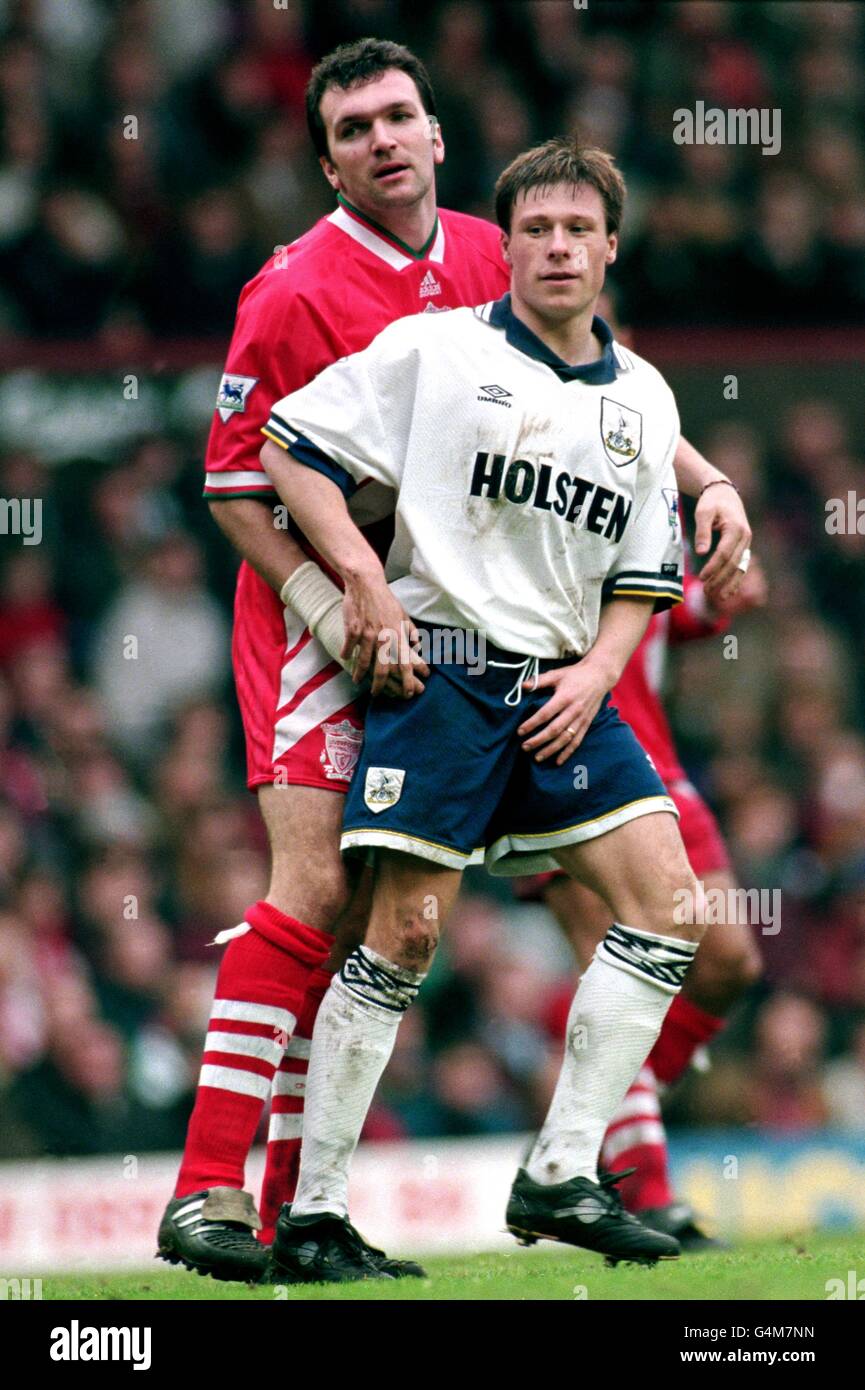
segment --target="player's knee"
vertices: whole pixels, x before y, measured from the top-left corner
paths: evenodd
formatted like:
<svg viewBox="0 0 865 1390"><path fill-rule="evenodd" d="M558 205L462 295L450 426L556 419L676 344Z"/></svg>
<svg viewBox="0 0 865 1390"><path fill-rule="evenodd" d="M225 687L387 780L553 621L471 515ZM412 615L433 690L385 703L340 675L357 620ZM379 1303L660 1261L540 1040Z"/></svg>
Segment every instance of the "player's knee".
<svg viewBox="0 0 865 1390"><path fill-rule="evenodd" d="M343 866L338 860L305 863L302 868L290 858L278 856L274 858L268 899L285 912L321 930L332 931L349 906L351 891Z"/></svg>
<svg viewBox="0 0 865 1390"><path fill-rule="evenodd" d="M350 900L350 889L344 875L336 871L322 875L314 883L319 913L335 928L348 907Z"/></svg>
<svg viewBox="0 0 865 1390"><path fill-rule="evenodd" d="M715 949L719 933L723 933L725 927L719 926L714 929L709 942L700 954L694 980L695 1001L715 1012L726 1012L745 991L758 981L762 972L762 963L756 946L750 938L744 935L734 943L725 943L723 950Z"/></svg>
<svg viewBox="0 0 865 1390"><path fill-rule="evenodd" d="M438 943L439 935L437 923L433 920L428 920L420 913L404 912L393 930L392 957L397 964L419 972L425 972L430 968Z"/></svg>
<svg viewBox="0 0 865 1390"><path fill-rule="evenodd" d="M659 864L653 876L653 891L648 896L643 910L647 929L660 935L679 936L690 941L699 941L704 933L705 914L702 910L702 888L692 871L683 852L682 856L671 856L667 862Z"/></svg>
<svg viewBox="0 0 865 1390"><path fill-rule="evenodd" d="M726 976L728 987L735 990L737 994L743 993L760 979L762 972L762 962L758 948L750 937L745 937L734 954L727 969Z"/></svg>

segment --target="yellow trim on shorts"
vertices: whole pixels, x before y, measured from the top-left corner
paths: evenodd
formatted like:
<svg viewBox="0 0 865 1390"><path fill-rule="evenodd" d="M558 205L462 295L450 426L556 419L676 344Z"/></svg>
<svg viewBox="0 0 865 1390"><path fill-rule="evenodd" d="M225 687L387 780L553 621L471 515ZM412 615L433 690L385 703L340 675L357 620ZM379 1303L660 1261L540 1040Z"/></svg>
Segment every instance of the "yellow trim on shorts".
<svg viewBox="0 0 865 1390"><path fill-rule="evenodd" d="M435 849L463 860L468 864L478 855L482 857L485 853L485 846L480 846L469 852L464 852L452 847L384 827L380 829L372 826L360 826L352 828L343 828L341 838L356 835L368 834L377 836L385 836L398 840ZM387 847L367 839L346 847L359 847L375 848ZM482 858L475 862L482 863Z"/></svg>
<svg viewBox="0 0 865 1390"><path fill-rule="evenodd" d="M499 837L493 844L497 844L506 839L518 838L522 840L549 838L570 833L575 830L584 828L599 823L633 807L649 801L672 800L668 792L664 792L637 799L629 803L625 803L610 809L601 815L586 821L578 822L563 828L536 833L513 831ZM678 817L679 813L673 801L671 812ZM658 809L665 810L665 806Z"/></svg>
<svg viewBox="0 0 865 1390"><path fill-rule="evenodd" d="M568 846L586 844L610 831L650 814L668 812L678 817L678 811L668 792L641 798L608 811L598 817L555 830L531 833L509 832L499 836L488 849L485 858L486 870L495 877L509 877L546 872L561 867L556 858L556 847L559 841L569 837L565 842ZM538 842L533 847L531 841Z"/></svg>

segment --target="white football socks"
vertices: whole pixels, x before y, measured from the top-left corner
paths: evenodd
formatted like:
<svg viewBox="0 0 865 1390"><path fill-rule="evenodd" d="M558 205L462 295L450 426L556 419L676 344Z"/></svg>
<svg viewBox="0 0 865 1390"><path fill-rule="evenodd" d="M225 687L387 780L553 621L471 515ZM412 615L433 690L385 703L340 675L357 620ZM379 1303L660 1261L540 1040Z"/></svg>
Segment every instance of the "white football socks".
<svg viewBox="0 0 865 1390"><path fill-rule="evenodd" d="M531 1179L551 1186L581 1175L596 1182L598 1157L605 1131L658 1036L668 1008L698 947L696 943L613 925L580 981L568 1018L564 1060L549 1111L525 1167Z"/></svg>
<svg viewBox="0 0 865 1390"><path fill-rule="evenodd" d="M314 1029L308 1069L300 1173L291 1216L307 1216L323 1214L347 1215L349 1166L376 1088L390 1057L403 1013L416 995L425 975L396 965L367 947L358 947L332 981L319 1010Z"/></svg>

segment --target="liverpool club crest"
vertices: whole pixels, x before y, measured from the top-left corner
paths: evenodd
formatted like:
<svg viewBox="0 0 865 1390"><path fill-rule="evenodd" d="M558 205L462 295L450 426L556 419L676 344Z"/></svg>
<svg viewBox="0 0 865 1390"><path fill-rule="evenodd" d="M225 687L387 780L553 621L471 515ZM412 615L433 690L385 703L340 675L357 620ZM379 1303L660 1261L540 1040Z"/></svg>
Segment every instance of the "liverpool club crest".
<svg viewBox="0 0 865 1390"><path fill-rule="evenodd" d="M363 731L345 719L339 723L324 723L325 749L320 756L325 776L332 779L350 781L359 756L363 740Z"/></svg>

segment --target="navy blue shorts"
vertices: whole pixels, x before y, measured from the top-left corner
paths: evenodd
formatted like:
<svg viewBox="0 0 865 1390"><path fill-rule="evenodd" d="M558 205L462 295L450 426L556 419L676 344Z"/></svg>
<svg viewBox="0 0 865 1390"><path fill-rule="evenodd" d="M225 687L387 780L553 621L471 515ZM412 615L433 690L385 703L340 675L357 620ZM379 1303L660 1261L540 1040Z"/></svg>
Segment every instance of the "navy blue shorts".
<svg viewBox="0 0 865 1390"><path fill-rule="evenodd" d="M363 747L346 799L341 846L350 853L378 846L408 853L457 869L483 862L491 873L506 876L543 872L558 867L552 850L594 838L637 817L662 810L677 815L676 808L643 748L607 697L577 750L560 768L553 757L539 764L523 748L515 730L554 694L548 687L535 692L520 685L529 660L487 644L484 673L462 664L432 665L425 691L409 701L380 697L369 702ZM539 661L540 672L568 665L572 659Z"/></svg>

